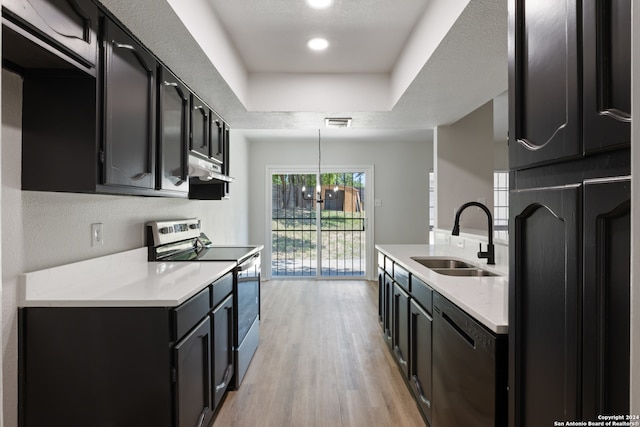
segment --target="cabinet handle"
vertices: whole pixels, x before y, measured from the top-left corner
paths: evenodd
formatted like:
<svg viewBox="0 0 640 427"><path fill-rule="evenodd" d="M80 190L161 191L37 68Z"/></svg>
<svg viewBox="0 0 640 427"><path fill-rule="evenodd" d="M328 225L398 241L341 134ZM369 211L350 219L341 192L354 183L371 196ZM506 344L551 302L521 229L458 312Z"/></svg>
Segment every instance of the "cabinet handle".
<svg viewBox="0 0 640 427"><path fill-rule="evenodd" d="M223 380L220 384L215 387L215 393L217 393L222 390L226 388L231 373L232 367L232 365L228 365L225 371L224 375Z"/></svg>
<svg viewBox="0 0 640 427"><path fill-rule="evenodd" d="M140 173L136 175L131 178L132 179L137 181L142 179L146 177L151 175L151 173L146 172L144 173Z"/></svg>
<svg viewBox="0 0 640 427"><path fill-rule="evenodd" d="M119 43L114 40L112 40L112 44L116 47L118 48L130 50L135 51L135 48L131 45L127 44L123 44Z"/></svg>
<svg viewBox="0 0 640 427"><path fill-rule="evenodd" d="M204 422L208 412L209 412L209 408L207 407L205 407L201 413L198 419L198 421L196 425L196 427L202 427L204 424Z"/></svg>
<svg viewBox="0 0 640 427"><path fill-rule="evenodd" d="M407 361L403 358L402 354L398 346L395 346L394 351L399 360L399 362L402 366L406 366L407 365Z"/></svg>
<svg viewBox="0 0 640 427"><path fill-rule="evenodd" d="M424 395L424 393L420 382L417 376L413 375L412 379L416 387L421 401L429 408L431 407L431 403L430 402Z"/></svg>
<svg viewBox="0 0 640 427"><path fill-rule="evenodd" d="M164 80L163 85L167 86L176 87L178 86L178 84L174 82L169 82L165 81Z"/></svg>

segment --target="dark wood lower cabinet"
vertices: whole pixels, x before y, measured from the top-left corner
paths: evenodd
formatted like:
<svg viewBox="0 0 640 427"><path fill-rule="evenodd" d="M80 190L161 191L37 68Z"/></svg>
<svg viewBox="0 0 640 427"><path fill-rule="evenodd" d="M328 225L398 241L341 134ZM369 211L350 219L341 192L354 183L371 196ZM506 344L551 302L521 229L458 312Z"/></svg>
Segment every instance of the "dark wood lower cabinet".
<svg viewBox="0 0 640 427"><path fill-rule="evenodd" d="M630 288L630 182L629 177L586 180L580 184L554 188L513 191L511 195L512 208L509 328L510 368L510 426L552 425L557 420L582 421L597 420L599 415L629 414Z"/></svg>
<svg viewBox="0 0 640 427"><path fill-rule="evenodd" d="M233 299L230 294L219 306L215 308L211 315L213 322L213 373L214 411L218 407L221 402L224 395L230 384L234 371L233 332Z"/></svg>
<svg viewBox="0 0 640 427"><path fill-rule="evenodd" d="M393 305L392 309L393 315L392 342L392 346L394 354L402 372L406 378L408 374L409 340L409 296L398 284L394 284L393 293Z"/></svg>
<svg viewBox="0 0 640 427"><path fill-rule="evenodd" d="M629 414L630 342L630 254L631 219L630 179L609 181L598 181L585 184L584 193L584 252L583 339L582 420L596 420L598 415Z"/></svg>
<svg viewBox="0 0 640 427"><path fill-rule="evenodd" d="M19 310L19 426L24 427L67 427L71 426L98 427L112 426L209 427L233 376L233 315L232 276L230 272L178 307L27 307Z"/></svg>
<svg viewBox="0 0 640 427"><path fill-rule="evenodd" d="M580 282L579 243L580 185L546 189L511 192L509 319L509 382L510 404L509 413L511 426L540 426L551 425L558 420L575 420L579 418L579 360L580 348L579 302Z"/></svg>
<svg viewBox="0 0 640 427"><path fill-rule="evenodd" d="M212 376L211 371L212 364L211 357L212 342L211 335L211 320L207 317L181 341L174 348L174 357L176 361L176 385L175 402L177 426L182 427L196 427L207 426L209 421L213 414L212 390L211 385Z"/></svg>
<svg viewBox="0 0 640 427"><path fill-rule="evenodd" d="M409 381L419 407L430 424L432 416L432 317L426 312L424 308L417 304L415 300L411 300L410 311L410 350L411 348L409 371Z"/></svg>

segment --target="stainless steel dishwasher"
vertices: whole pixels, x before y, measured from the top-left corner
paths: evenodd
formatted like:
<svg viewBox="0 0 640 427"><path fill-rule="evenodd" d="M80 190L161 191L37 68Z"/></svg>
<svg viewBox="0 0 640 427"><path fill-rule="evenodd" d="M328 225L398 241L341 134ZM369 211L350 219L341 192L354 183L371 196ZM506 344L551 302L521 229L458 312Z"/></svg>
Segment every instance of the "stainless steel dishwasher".
<svg viewBox="0 0 640 427"><path fill-rule="evenodd" d="M433 314L433 427L466 427L471 426L482 427L505 426L507 422L507 336L493 334L441 295L434 293Z"/></svg>

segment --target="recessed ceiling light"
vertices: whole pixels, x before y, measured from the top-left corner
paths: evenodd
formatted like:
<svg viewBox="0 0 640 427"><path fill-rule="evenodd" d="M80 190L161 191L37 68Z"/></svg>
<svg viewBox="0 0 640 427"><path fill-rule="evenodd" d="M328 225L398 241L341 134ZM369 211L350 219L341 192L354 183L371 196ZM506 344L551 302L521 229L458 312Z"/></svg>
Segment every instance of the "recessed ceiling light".
<svg viewBox="0 0 640 427"><path fill-rule="evenodd" d="M312 38L314 39L310 39L307 43L308 48L312 50L319 51L325 50L329 46L329 42L326 39L322 38Z"/></svg>
<svg viewBox="0 0 640 427"><path fill-rule="evenodd" d="M330 7L333 3L333 0L306 0L306 3L312 8L318 9L322 9Z"/></svg>

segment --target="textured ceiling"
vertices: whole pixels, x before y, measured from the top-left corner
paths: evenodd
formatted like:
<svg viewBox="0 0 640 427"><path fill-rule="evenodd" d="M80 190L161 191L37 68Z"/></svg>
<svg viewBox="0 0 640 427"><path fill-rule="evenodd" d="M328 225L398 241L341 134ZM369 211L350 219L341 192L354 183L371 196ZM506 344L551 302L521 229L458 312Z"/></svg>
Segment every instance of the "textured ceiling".
<svg viewBox="0 0 640 427"><path fill-rule="evenodd" d="M235 128L256 129L316 129L323 126L325 116L351 116L354 128L377 129L430 129L438 125L452 123L507 90L507 13L506 0L471 0L426 64L390 111L371 112L353 111L326 111L314 112L302 111L282 112L276 111L254 112L248 111L192 36L166 0L99 0L110 10L150 49ZM417 15L424 5L417 0L350 2L346 0L335 0L339 5L343 1L344 10L352 10L360 15L342 16L335 24L358 31L360 21L369 25L379 19L369 16L375 12L364 6L354 6L353 3L380 4L403 8L406 1ZM224 4L245 3L259 8L269 4L282 13L303 0L236 0L232 1L209 0L217 8ZM245 23L263 21L260 36L265 44L272 43L269 29L279 27L269 19L275 19L274 13L262 14L244 10ZM269 67L270 58L245 59L247 67ZM377 61L378 52L375 48L363 49L373 62ZM240 39L251 39L245 34L228 37L240 45ZM293 58L279 63L299 61L304 66L305 59ZM405 27L398 39L406 39L409 30ZM388 59L384 59L378 67L388 67ZM227 25L227 32L231 34L235 28ZM288 16L288 20L296 20L296 14ZM383 36L390 31L379 31ZM392 20L400 22L405 17Z"/></svg>

